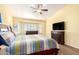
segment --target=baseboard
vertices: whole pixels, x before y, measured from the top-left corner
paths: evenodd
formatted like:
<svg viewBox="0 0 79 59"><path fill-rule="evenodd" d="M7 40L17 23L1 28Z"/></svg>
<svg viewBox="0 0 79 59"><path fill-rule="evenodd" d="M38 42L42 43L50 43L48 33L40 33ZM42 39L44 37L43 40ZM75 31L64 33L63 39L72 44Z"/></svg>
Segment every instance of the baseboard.
<svg viewBox="0 0 79 59"><path fill-rule="evenodd" d="M73 49L74 50L79 51L79 49L69 45L65 44L64 45L69 47Z"/></svg>

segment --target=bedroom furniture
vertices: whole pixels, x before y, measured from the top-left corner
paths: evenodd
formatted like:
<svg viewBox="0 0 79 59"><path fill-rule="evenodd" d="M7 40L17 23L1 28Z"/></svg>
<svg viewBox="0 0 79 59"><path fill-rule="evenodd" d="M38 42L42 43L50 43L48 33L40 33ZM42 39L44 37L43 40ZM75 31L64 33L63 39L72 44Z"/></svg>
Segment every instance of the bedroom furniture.
<svg viewBox="0 0 79 59"><path fill-rule="evenodd" d="M0 48L0 52L5 48L7 47L5 45L1 45Z"/></svg>
<svg viewBox="0 0 79 59"><path fill-rule="evenodd" d="M60 49L55 48L51 48L53 49L50 49L42 51L36 52L29 55L57 55L59 50ZM29 35L38 34L38 31L26 31L26 35Z"/></svg>
<svg viewBox="0 0 79 59"><path fill-rule="evenodd" d="M51 48L46 50L41 50L40 52L37 48L32 47L35 49L35 51L37 51L38 52L30 53L30 55L57 55L58 54L59 48ZM21 40L20 42L21 42L22 44L24 43L24 45L22 45L20 43L22 49L24 48L25 49L26 48L26 45L25 44L27 43L24 41L25 39L24 37L26 37L28 33L28 35L31 35L31 37L30 36L28 38L31 38L33 34L38 34L38 31L31 31L31 32L30 31L26 32L26 35L24 35L24 37L20 39L20 38L18 40ZM38 39L39 41L37 41L35 43L36 44L36 47L39 47L40 45L37 45L37 44L40 44L40 43L38 43L40 40ZM18 50L20 46L18 46L16 45L17 43L15 42L16 44L15 44L16 45L16 50L18 52ZM0 30L4 26L5 28L7 28L7 26L4 26L4 25L0 25ZM14 52L14 48L13 47L15 47L14 45L13 47L10 47L13 50L9 50ZM41 41L43 43L43 45L40 46L44 46L44 44L43 41ZM51 42L49 39L47 42ZM30 39L30 42L32 39ZM35 39L33 39L34 41ZM52 42L54 42L53 40ZM55 43L55 45L57 44ZM21 37L21 36L18 36ZM17 41L17 38L16 41ZM27 40L28 41L29 39ZM44 48L44 47L41 47ZM21 39L23 39L21 40ZM24 40L22 41L22 40ZM22 47L24 47L22 48ZM31 34L32 34L32 35ZM17 37L17 36L16 37ZM23 42L23 43L22 43ZM50 45L50 44L49 44ZM53 44L54 45L54 44ZM51 46L50 47L51 47Z"/></svg>
<svg viewBox="0 0 79 59"><path fill-rule="evenodd" d="M65 43L64 39L65 41L64 37L64 33L65 35L64 31L60 31L56 30L58 31L54 30L52 31L51 32L51 37L55 39L59 44L64 44Z"/></svg>
<svg viewBox="0 0 79 59"><path fill-rule="evenodd" d="M5 50L4 49L8 46L2 45L0 47L0 55L6 55ZM8 52L7 53L8 55Z"/></svg>
<svg viewBox="0 0 79 59"><path fill-rule="evenodd" d="M3 53L2 54L3 50L4 47L1 45L0 48L0 55L4 54Z"/></svg>
<svg viewBox="0 0 79 59"><path fill-rule="evenodd" d="M65 22L63 21L61 22L53 23L52 26L51 37L55 39L59 44L64 44L65 42Z"/></svg>

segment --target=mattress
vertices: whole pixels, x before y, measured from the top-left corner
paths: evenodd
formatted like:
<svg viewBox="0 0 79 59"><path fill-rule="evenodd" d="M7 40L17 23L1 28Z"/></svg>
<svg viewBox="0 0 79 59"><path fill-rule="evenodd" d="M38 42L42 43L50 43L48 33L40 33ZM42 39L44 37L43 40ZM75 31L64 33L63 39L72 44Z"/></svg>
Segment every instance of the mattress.
<svg viewBox="0 0 79 59"><path fill-rule="evenodd" d="M6 54L15 55L22 55L34 53L40 51L47 50L53 48L58 48L59 50L59 46L57 42L53 39L48 38L41 35L20 35L16 36L15 40L12 42L10 46L4 49L4 52L5 50Z"/></svg>

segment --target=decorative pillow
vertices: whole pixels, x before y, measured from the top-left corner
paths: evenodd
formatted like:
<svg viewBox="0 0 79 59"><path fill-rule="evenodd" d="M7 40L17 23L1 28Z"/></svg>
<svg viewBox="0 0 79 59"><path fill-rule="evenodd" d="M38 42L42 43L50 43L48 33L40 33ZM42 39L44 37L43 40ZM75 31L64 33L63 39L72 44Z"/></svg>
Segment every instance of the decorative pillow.
<svg viewBox="0 0 79 59"><path fill-rule="evenodd" d="M1 30L0 28L1 32L8 32L8 29L6 28L1 28Z"/></svg>
<svg viewBox="0 0 79 59"><path fill-rule="evenodd" d="M1 35L0 36L0 45L4 45L9 46L5 40L3 39Z"/></svg>
<svg viewBox="0 0 79 59"><path fill-rule="evenodd" d="M7 43L9 45L14 41L15 37L13 33L11 32L7 32L1 35L2 37Z"/></svg>

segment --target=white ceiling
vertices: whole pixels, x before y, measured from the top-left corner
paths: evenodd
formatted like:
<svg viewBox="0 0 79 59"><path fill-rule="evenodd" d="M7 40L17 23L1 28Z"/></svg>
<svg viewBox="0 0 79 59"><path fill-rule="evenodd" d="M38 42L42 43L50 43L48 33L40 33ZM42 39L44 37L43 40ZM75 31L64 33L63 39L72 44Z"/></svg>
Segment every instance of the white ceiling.
<svg viewBox="0 0 79 59"><path fill-rule="evenodd" d="M15 4L13 5L9 5L9 6L12 10L14 18L15 17L19 17L33 19L39 19L43 20L50 17L54 17L52 16L59 10L64 7L64 4L48 4L43 7L48 9L48 12L43 12L43 14L35 13L33 13L34 9L31 8L31 5L33 4Z"/></svg>

